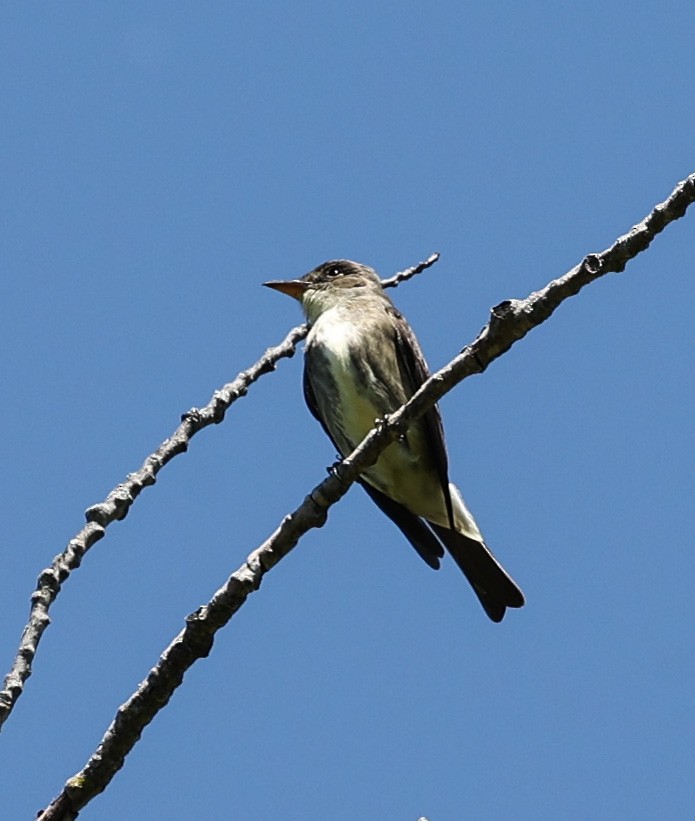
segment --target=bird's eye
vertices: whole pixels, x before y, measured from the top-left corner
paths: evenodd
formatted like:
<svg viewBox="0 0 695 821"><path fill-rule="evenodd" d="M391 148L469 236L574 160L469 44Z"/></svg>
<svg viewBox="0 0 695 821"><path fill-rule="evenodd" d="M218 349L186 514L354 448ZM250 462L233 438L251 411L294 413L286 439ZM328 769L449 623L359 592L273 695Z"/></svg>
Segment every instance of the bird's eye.
<svg viewBox="0 0 695 821"><path fill-rule="evenodd" d="M351 273L351 267L346 261L334 260L322 264L322 265L316 268L314 273L323 281L330 280L346 276Z"/></svg>

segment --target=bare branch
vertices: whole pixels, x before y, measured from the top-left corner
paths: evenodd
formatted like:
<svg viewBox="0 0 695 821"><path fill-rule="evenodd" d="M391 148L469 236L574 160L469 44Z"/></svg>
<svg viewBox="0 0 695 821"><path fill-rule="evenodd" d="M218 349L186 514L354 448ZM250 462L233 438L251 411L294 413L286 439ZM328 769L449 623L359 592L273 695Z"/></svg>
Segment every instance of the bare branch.
<svg viewBox="0 0 695 821"><path fill-rule="evenodd" d="M405 281L422 272L433 265L439 260L440 256L439 252L434 252L425 260L416 265L402 271L389 278L381 280L381 283L384 288L398 286L401 282Z"/></svg>
<svg viewBox="0 0 695 821"><path fill-rule="evenodd" d="M42 821L73 818L95 795L104 790L147 725L168 701L189 667L210 652L216 631L226 624L243 604L250 593L258 589L265 573L289 553L304 533L325 523L329 507L343 496L362 471L376 462L380 452L456 385L469 375L481 372L533 328L544 322L564 300L580 291L584 286L605 274L624 270L626 263L647 247L655 236L670 222L682 216L695 198L695 177L695 173L677 185L667 200L659 205L640 223L601 254L591 254L569 272L523 300L507 300L493 309L490 320L475 340L447 365L427 380L407 404L388 417L369 433L355 451L340 463L329 477L316 486L295 511L283 519L279 527L218 590L209 602L187 618L185 628L166 649L146 679L128 701L120 707L97 750L83 770L68 781L62 792L38 818Z"/></svg>
<svg viewBox="0 0 695 821"><path fill-rule="evenodd" d="M252 366L238 375L236 379L215 392L207 405L201 409L193 408L183 415L182 422L170 438L166 439L155 452L148 456L139 470L130 474L108 494L105 500L88 508L84 513L88 523L70 541L64 551L53 559L52 564L40 573L32 599L29 620L23 631L17 654L0 693L0 730L23 691L24 684L31 674L31 667L42 635L50 623L48 612L69 575L79 567L86 552L105 535L105 528L114 521L123 519L144 487L155 483L157 474L171 459L187 450L189 442L196 433L213 423L220 423L231 405L246 394L249 387L263 375L272 372L280 358L293 357L297 345L309 332L306 324L291 329L280 344L270 349ZM432 254L428 259L384 281L385 287L395 286L430 267L438 260L440 254Z"/></svg>
<svg viewBox="0 0 695 821"><path fill-rule="evenodd" d="M24 684L31 674L31 666L40 640L50 621L48 611L71 572L78 568L86 552L105 535L105 528L114 521L124 519L132 504L146 486L154 484L158 473L171 459L187 450L190 439L199 431L212 424L221 422L230 406L247 393L249 387L263 375L273 371L281 358L293 356L298 342L306 336L307 328L303 325L291 330L280 344L268 350L255 364L215 392L206 407L192 409L182 416L182 421L170 438L166 439L155 452L148 456L139 470L127 476L125 481L114 488L103 501L88 508L85 514L88 523L71 539L63 552L54 558L52 564L41 572L32 599L29 620L23 631L17 655L4 683L4 690L0 691L0 729L23 690Z"/></svg>

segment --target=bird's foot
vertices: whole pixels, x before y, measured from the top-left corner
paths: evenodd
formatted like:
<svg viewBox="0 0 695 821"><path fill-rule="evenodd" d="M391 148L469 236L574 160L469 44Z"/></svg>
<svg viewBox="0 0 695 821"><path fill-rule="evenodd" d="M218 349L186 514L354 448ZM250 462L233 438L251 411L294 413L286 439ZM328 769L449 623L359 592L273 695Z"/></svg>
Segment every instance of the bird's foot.
<svg viewBox="0 0 695 821"><path fill-rule="evenodd" d="M336 476L337 478L338 473L338 469L342 462L342 457L336 453L336 461L334 462L326 468L328 474L332 476Z"/></svg>

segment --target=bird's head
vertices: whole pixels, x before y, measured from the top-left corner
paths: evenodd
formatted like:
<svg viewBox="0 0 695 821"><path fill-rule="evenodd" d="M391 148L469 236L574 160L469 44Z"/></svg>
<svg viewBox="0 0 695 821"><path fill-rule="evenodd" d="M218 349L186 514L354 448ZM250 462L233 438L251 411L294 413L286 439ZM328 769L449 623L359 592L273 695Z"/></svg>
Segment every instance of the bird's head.
<svg viewBox="0 0 695 821"><path fill-rule="evenodd" d="M382 291L379 276L372 268L349 260L331 260L323 263L299 279L289 280L273 280L262 284L286 294L300 301L309 320L313 321L326 310L352 298L363 289L370 291Z"/></svg>

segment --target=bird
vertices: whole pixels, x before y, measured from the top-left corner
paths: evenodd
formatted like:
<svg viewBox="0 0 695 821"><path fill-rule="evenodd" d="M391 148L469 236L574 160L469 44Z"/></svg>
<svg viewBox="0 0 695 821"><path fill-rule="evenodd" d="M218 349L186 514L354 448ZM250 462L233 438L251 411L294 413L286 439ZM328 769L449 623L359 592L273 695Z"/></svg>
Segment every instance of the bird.
<svg viewBox="0 0 695 821"><path fill-rule="evenodd" d="M343 458L351 453L378 421L405 404L429 376L429 370L414 331L385 292L376 270L357 262L342 259L325 262L298 279L265 281L265 286L297 299L301 304L309 324L304 357L303 390L306 404ZM507 608L520 608L526 603L522 591L490 551L458 488L449 481L447 452L439 407L433 406L380 454L377 462L362 473L358 481L377 507L390 518L427 564L437 570L447 550L472 587L488 617L494 622L502 621Z"/></svg>

